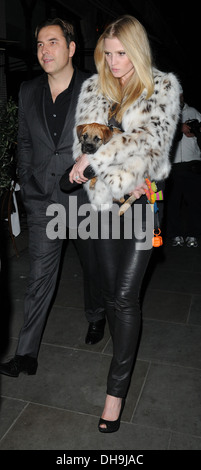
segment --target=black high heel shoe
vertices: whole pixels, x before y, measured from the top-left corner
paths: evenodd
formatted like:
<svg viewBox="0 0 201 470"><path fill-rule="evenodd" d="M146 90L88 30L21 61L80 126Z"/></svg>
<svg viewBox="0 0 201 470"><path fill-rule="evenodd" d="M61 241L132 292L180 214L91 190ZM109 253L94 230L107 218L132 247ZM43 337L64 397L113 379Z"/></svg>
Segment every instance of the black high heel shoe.
<svg viewBox="0 0 201 470"><path fill-rule="evenodd" d="M120 425L121 417L124 407L125 403L125 399L122 399L121 408L119 416L117 420L113 421L106 420L102 418L101 417L98 424L98 428L100 432L105 433L110 433L117 432L119 429ZM103 424L107 427L101 427L101 426Z"/></svg>

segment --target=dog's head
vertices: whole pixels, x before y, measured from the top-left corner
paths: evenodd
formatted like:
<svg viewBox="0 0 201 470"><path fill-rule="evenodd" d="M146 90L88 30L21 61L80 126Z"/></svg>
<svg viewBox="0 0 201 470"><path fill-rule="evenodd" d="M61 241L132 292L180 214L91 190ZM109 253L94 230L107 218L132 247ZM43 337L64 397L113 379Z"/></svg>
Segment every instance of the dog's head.
<svg viewBox="0 0 201 470"><path fill-rule="evenodd" d="M113 134L113 129L105 125L94 123L90 123L92 124L84 124L77 126L77 134L80 144L81 142L81 147L82 153L92 154L95 153L102 144L106 144L111 138Z"/></svg>

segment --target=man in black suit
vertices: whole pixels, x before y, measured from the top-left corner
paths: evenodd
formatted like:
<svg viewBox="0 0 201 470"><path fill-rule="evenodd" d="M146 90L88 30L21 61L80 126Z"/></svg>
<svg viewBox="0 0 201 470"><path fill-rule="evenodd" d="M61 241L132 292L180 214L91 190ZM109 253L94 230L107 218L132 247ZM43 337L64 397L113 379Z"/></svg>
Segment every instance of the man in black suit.
<svg viewBox="0 0 201 470"><path fill-rule="evenodd" d="M58 274L62 244L62 240L58 238L52 239L47 236L46 230L49 218L46 214L47 208L52 204L61 204L65 207L67 224L69 219L69 212L70 198L76 198L78 210L82 204L89 202L85 191L81 186L70 194L60 191L59 181L65 170L73 164L72 153L74 118L77 101L82 83L89 75L74 68L72 60L76 48L73 28L71 24L57 18L53 20L48 20L38 27L36 31L38 61L45 73L33 80L21 84L19 95L19 122L18 145L19 174L22 198L27 214L29 233L30 272L28 286L25 300L24 323L20 333L16 354L9 362L0 364L0 373L15 377L21 372L35 375L37 368L37 359L41 340L47 317L47 313L54 293ZM93 244L89 240L83 240L77 235L76 224L67 228L77 247L83 267L85 291L85 310L89 325L85 343L93 344L99 341L103 337L105 322L104 310L98 285L96 267L93 263Z"/></svg>

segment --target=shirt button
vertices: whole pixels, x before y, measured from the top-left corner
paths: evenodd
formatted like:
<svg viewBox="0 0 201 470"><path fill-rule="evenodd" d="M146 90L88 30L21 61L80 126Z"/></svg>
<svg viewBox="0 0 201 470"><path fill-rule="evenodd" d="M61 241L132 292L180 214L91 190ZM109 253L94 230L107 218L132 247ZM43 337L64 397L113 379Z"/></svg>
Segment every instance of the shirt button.
<svg viewBox="0 0 201 470"><path fill-rule="evenodd" d="M54 132L54 136L58 135L56 134L58 133Z"/></svg>
<svg viewBox="0 0 201 470"><path fill-rule="evenodd" d="M59 153L60 152L56 151L54 152L57 157L59 154Z"/></svg>
<svg viewBox="0 0 201 470"><path fill-rule="evenodd" d="M56 114L53 114L54 119L56 116Z"/></svg>

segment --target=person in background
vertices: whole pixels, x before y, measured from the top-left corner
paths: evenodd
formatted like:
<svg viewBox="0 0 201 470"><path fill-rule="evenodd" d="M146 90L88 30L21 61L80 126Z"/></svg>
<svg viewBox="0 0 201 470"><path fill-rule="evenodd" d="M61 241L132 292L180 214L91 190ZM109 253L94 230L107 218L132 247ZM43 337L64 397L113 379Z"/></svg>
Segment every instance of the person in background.
<svg viewBox="0 0 201 470"><path fill-rule="evenodd" d="M0 373L17 378L21 371L31 375L36 373L38 363L37 359L48 312L57 282L63 240L59 238L53 239L49 238L46 233L47 224L51 217L46 216L46 210L50 204L61 204L66 209L66 221L69 222L69 212L70 198L76 200L78 209L83 204L88 203L87 195L81 186L70 195L60 190L59 181L62 174L73 162L72 155L73 131L76 105L81 86L90 75L75 68L72 61L76 47L73 26L66 21L58 18L45 21L36 28L37 52L38 61L45 73L33 80L22 83L19 94L18 164L22 198L27 214L27 221L29 233L29 246L30 268L29 278L24 307L24 323L20 332L16 353L10 361L0 364ZM84 272L84 287L86 316L89 322L89 329L86 339L87 344L93 344L99 341L104 335L105 317L104 308L101 302L101 294L97 280L96 264L93 264L94 257L93 248L90 239L86 240L80 239L74 222L67 229L68 236L72 238L78 251ZM90 283L88 282L89 276L90 267Z"/></svg>
<svg viewBox="0 0 201 470"><path fill-rule="evenodd" d="M147 176L159 186L170 173L169 153L179 117L179 84L175 74L162 72L153 67L150 47L146 31L137 19L129 15L124 15L108 25L98 41L94 55L97 72L83 84L79 98L76 113L76 125L94 122L119 127L122 132L114 134L110 141L98 149L94 155L82 154L80 143L75 135L73 154L76 161L70 175L70 182L77 181L83 183L93 207L97 210L99 219L99 238L94 240L97 259L100 269L104 301L113 344L113 353L107 380L106 400L98 426L99 431L105 433L115 432L119 429L121 415L128 390L137 351L141 326L140 291L152 251L152 243L138 243L137 231L149 225L148 214L152 213L145 194L146 187L145 180ZM130 238L124 235L127 224L126 212L120 219L120 236L113 235L112 217L107 217L107 210L111 215L116 204L121 206L121 198L127 199L132 193L136 199L129 211L134 232ZM85 180L83 172L89 164L97 178L95 186L91 187L90 182ZM142 218L136 217L140 205ZM109 219L109 237L105 236ZM149 235L152 241L153 232L151 229Z"/></svg>
<svg viewBox="0 0 201 470"><path fill-rule="evenodd" d="M201 114L194 107L190 107L184 100L183 89L180 90L181 115L176 135L177 137L174 142L171 152L172 168L167 184L166 201L166 218L167 236L172 240L172 246L182 246L186 243L187 247L198 247L198 239L201 234L201 197L200 193L201 177L201 152L199 144L200 140Z"/></svg>

